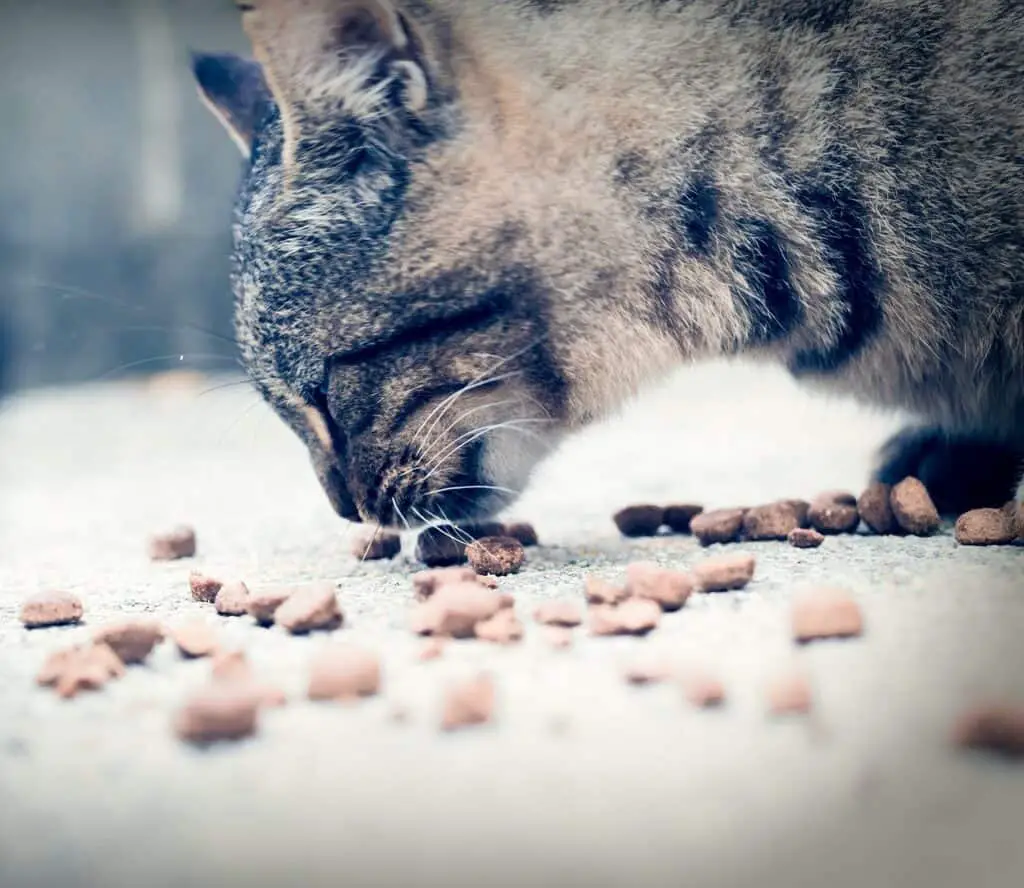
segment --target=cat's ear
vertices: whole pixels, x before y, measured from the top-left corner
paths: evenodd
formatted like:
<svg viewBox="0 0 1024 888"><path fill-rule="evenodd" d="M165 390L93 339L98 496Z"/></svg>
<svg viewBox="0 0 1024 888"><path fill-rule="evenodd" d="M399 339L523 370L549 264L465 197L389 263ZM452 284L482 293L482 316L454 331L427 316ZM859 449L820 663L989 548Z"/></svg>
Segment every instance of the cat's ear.
<svg viewBox="0 0 1024 888"><path fill-rule="evenodd" d="M244 156L250 157L256 126L271 97L260 65L256 62L231 54L192 53L192 70L200 96L209 109L225 128Z"/></svg>

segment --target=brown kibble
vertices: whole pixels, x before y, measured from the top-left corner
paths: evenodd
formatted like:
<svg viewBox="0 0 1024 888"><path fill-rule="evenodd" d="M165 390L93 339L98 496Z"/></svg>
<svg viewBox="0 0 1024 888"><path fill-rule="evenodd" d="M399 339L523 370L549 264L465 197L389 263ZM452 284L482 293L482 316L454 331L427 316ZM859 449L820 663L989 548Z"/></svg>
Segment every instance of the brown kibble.
<svg viewBox="0 0 1024 888"><path fill-rule="evenodd" d="M796 673L777 676L768 683L767 694L769 711L774 715L803 714L811 710L813 703L813 697L809 682L803 674Z"/></svg>
<svg viewBox="0 0 1024 888"><path fill-rule="evenodd" d="M249 612L250 592L246 584L240 581L235 581L224 584L217 594L214 602L217 613L224 616L244 616Z"/></svg>
<svg viewBox="0 0 1024 888"><path fill-rule="evenodd" d="M363 561L372 560L389 560L394 558L401 552L401 538L399 534L387 531L378 530L357 536L352 543L351 552L354 557Z"/></svg>
<svg viewBox="0 0 1024 888"><path fill-rule="evenodd" d="M1024 707L1004 704L978 706L962 714L953 727L953 742L958 746L989 751L1016 758L1024 757Z"/></svg>
<svg viewBox="0 0 1024 888"><path fill-rule="evenodd" d="M244 652L240 650L220 651L214 654L211 661L211 676L216 681L236 681L252 679L252 668Z"/></svg>
<svg viewBox="0 0 1024 888"><path fill-rule="evenodd" d="M617 605L630 597L630 593L623 587L616 586L601 578L593 575L588 575L585 579L585 587L584 592L587 602L592 605Z"/></svg>
<svg viewBox="0 0 1024 888"><path fill-rule="evenodd" d="M461 564L466 561L466 544L459 539L460 531L450 525L441 525L427 528L418 534L415 551L415 558L431 567L442 567Z"/></svg>
<svg viewBox="0 0 1024 888"><path fill-rule="evenodd" d="M694 579L688 573L662 568L655 564L646 562L637 562L628 565L626 573L626 590L630 596L641 599L646 599L656 602L662 610L669 612L679 610L694 590Z"/></svg>
<svg viewBox="0 0 1024 888"><path fill-rule="evenodd" d="M685 698L694 706L702 708L710 708L724 704L726 696L724 686L721 681L710 675L699 673L691 673L681 676L679 682Z"/></svg>
<svg viewBox="0 0 1024 888"><path fill-rule="evenodd" d="M153 535L149 543L149 554L152 561L169 561L193 557L196 553L196 533L191 527L182 525L164 534Z"/></svg>
<svg viewBox="0 0 1024 888"><path fill-rule="evenodd" d="M303 634L316 630L332 630L343 624L343 614L339 605L334 585L330 583L322 583L295 591L274 613L274 622L293 634Z"/></svg>
<svg viewBox="0 0 1024 888"><path fill-rule="evenodd" d="M449 731L490 722L493 717L496 693L493 681L488 675L481 675L473 679L456 683L449 686L444 699L441 720L442 730Z"/></svg>
<svg viewBox="0 0 1024 888"><path fill-rule="evenodd" d="M164 638L164 630L158 623L150 621L131 621L106 626L99 629L93 636L95 643L108 645L124 664L135 664L143 662L149 655L157 643Z"/></svg>
<svg viewBox="0 0 1024 888"><path fill-rule="evenodd" d="M726 556L710 559L695 566L692 571L698 586L703 592L716 592L742 589L750 582L754 575L756 564L754 556L743 554L742 555Z"/></svg>
<svg viewBox="0 0 1024 888"><path fill-rule="evenodd" d="M171 627L168 633L182 654L188 658L199 658L213 655L218 649L219 645L216 634L210 626L204 623L196 622L190 622Z"/></svg>
<svg viewBox="0 0 1024 888"><path fill-rule="evenodd" d="M796 528L788 533L787 540L792 546L802 549L815 548L819 547L825 541L825 536L813 528Z"/></svg>
<svg viewBox="0 0 1024 888"><path fill-rule="evenodd" d="M31 596L23 603L20 613L20 620L28 628L42 628L73 624L80 622L84 612L83 604L78 597L70 593L59 591L48 591Z"/></svg>
<svg viewBox="0 0 1024 888"><path fill-rule="evenodd" d="M753 508L746 512L743 521L743 531L746 538L752 541L785 540L792 530L799 529L801 522L796 507L791 503L786 501L773 503Z"/></svg>
<svg viewBox="0 0 1024 888"><path fill-rule="evenodd" d="M870 530L877 534L885 535L894 533L898 528L890 504L891 486L880 482L872 482L858 499L857 505L860 516Z"/></svg>
<svg viewBox="0 0 1024 888"><path fill-rule="evenodd" d="M496 587L496 580L488 577L481 577L471 568L467 566L449 566L451 567L435 568L420 571L412 575L412 580L415 597L422 602L429 599L439 587L448 584L456 584L466 582L479 582L492 581Z"/></svg>
<svg viewBox="0 0 1024 888"><path fill-rule="evenodd" d="M533 525L526 522L516 522L505 525L503 531L498 535L512 538L517 540L525 547L533 547L539 545L538 535Z"/></svg>
<svg viewBox="0 0 1024 888"><path fill-rule="evenodd" d="M571 629L557 626L545 626L544 637L548 645L556 649L566 649L572 646L573 640L573 633Z"/></svg>
<svg viewBox="0 0 1024 888"><path fill-rule="evenodd" d="M715 543L727 543L735 541L740 534L746 510L742 509L721 509L708 512L703 512L692 519L690 526L692 533L697 537L701 544L706 546Z"/></svg>
<svg viewBox="0 0 1024 888"><path fill-rule="evenodd" d="M929 536L935 533L941 525L940 516L924 484L916 478L908 477L894 486L890 494L890 504L896 520L900 527L909 534L920 536Z"/></svg>
<svg viewBox="0 0 1024 888"><path fill-rule="evenodd" d="M245 683L220 683L205 688L190 699L180 711L175 721L175 730L180 739L197 744L207 744L219 741L241 739L255 734L260 706L260 700Z"/></svg>
<svg viewBox="0 0 1024 888"><path fill-rule="evenodd" d="M456 584L447 584L438 588L429 601L421 605L414 611L412 623L414 631L422 635L449 636L456 638L469 638L474 636L476 625L490 619L504 607L504 601L499 594L475 582L463 582Z"/></svg>
<svg viewBox="0 0 1024 888"><path fill-rule="evenodd" d="M475 573L502 576L518 572L525 559L525 552L522 544L516 539L509 537L484 537L466 546L466 556Z"/></svg>
<svg viewBox="0 0 1024 888"><path fill-rule="evenodd" d="M311 700L341 700L372 696L379 692L381 684L381 668L379 658L369 651L351 645L339 646L322 650L313 660L311 665L308 695Z"/></svg>
<svg viewBox="0 0 1024 888"><path fill-rule="evenodd" d="M582 623L583 617L582 610L576 601L562 599L543 602L534 612L534 620L542 625L557 626L568 628L578 626Z"/></svg>
<svg viewBox="0 0 1024 888"><path fill-rule="evenodd" d="M218 579L207 576L198 571L192 571L189 575L189 585L193 600L205 603L214 603L217 595L224 584Z"/></svg>
<svg viewBox="0 0 1024 888"><path fill-rule="evenodd" d="M108 672L104 666L86 657L81 657L71 662L60 675L56 682L56 691L59 696L66 699L75 697L79 692L87 690L98 690L105 685L109 677Z"/></svg>
<svg viewBox="0 0 1024 888"><path fill-rule="evenodd" d="M249 614L253 616L258 624L264 626L269 626L274 623L277 610L292 596L294 590L288 589L276 589L250 596L247 607Z"/></svg>
<svg viewBox="0 0 1024 888"><path fill-rule="evenodd" d="M524 627L511 608L502 608L490 619L477 623L474 628L474 635L480 640L500 644L508 644L520 641L524 633Z"/></svg>
<svg viewBox="0 0 1024 888"><path fill-rule="evenodd" d="M646 685L664 682L671 678L673 671L671 663L665 657L645 655L639 657L629 664L624 671L624 678L629 684L638 685Z"/></svg>
<svg viewBox="0 0 1024 888"><path fill-rule="evenodd" d="M598 605L590 608L590 633L595 636L631 635L644 636L658 626L661 616L661 607L654 601L642 598L631 598L617 606Z"/></svg>
<svg viewBox="0 0 1024 888"><path fill-rule="evenodd" d="M800 595L793 600L791 619L794 639L799 642L807 642L818 639L859 636L863 630L863 619L859 605L845 593L839 590L826 589Z"/></svg>
<svg viewBox="0 0 1024 888"><path fill-rule="evenodd" d="M809 527L809 516L810 504L808 501L800 499L789 499L780 501L790 506L794 511L797 517L798 523L798 527L803 528Z"/></svg>
<svg viewBox="0 0 1024 888"><path fill-rule="evenodd" d="M1012 543L1017 535L1012 518L1000 509L985 508L968 511L959 517L955 526L955 537L960 544L980 546L1005 545Z"/></svg>
<svg viewBox="0 0 1024 888"><path fill-rule="evenodd" d="M821 494L812 501L808 513L808 520L813 528L824 534L835 534L848 533L856 531L860 518L857 508L857 499L852 494L842 491L829 491Z"/></svg>
<svg viewBox="0 0 1024 888"><path fill-rule="evenodd" d="M125 670L122 662L107 644L96 644L63 649L52 653L43 664L36 678L37 684L55 686L62 697L74 697L80 690L96 690L110 679L122 677Z"/></svg>
<svg viewBox="0 0 1024 888"><path fill-rule="evenodd" d="M643 504L630 506L622 509L613 515L613 520L621 533L625 536L634 538L654 536L664 522L664 508L660 506Z"/></svg>
<svg viewBox="0 0 1024 888"><path fill-rule="evenodd" d="M420 650L418 657L421 661L428 661L439 658L443 655L446 644L444 639L439 637L435 637L427 640Z"/></svg>
<svg viewBox="0 0 1024 888"><path fill-rule="evenodd" d="M674 534L690 534L692 520L704 511L703 506L694 504L673 504L665 508L663 518L663 524L667 525Z"/></svg>

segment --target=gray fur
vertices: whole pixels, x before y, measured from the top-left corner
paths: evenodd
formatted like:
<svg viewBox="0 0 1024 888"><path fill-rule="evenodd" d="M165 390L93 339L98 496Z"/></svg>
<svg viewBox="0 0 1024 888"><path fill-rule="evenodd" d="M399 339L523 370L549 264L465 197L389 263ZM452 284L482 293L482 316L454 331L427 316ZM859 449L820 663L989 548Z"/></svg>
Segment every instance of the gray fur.
<svg viewBox="0 0 1024 888"><path fill-rule="evenodd" d="M390 524L440 515L462 518L494 511L513 497L502 489L437 492L449 487L518 489L560 436L604 414L680 362L737 352L783 363L806 382L878 405L909 410L940 431L1024 454L1024 3L1017 0L664 0L407 1L397 9L385 0L251 0L242 17L274 97L256 132L235 223L237 324L246 364L259 389L304 440L339 513Z"/></svg>

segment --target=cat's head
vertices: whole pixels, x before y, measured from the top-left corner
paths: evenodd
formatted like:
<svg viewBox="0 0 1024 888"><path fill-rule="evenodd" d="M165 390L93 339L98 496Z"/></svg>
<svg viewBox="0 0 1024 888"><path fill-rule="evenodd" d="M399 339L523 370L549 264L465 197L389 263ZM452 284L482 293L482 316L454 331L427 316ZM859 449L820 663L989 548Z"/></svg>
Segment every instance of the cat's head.
<svg viewBox="0 0 1024 888"><path fill-rule="evenodd" d="M345 518L395 525L442 518L462 520L490 515L509 504L559 436L632 388L636 376L631 357L618 360L638 322L609 297L617 282L606 209L579 178L594 173L569 147L551 143L549 129L513 66L503 71L501 40L489 67L474 58L473 21L453 21L438 3L409 3L400 10L386 0L249 0L240 7L256 60L226 55L195 56L194 70L203 98L235 139L247 161L234 221L234 273L237 334L251 381L309 448L318 476L336 510Z"/></svg>

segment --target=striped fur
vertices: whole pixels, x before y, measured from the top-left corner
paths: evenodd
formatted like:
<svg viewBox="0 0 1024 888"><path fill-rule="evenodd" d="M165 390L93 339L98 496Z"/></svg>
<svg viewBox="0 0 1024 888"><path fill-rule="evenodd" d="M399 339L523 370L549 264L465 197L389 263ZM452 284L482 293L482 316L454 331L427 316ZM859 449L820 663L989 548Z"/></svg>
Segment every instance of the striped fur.
<svg viewBox="0 0 1024 888"><path fill-rule="evenodd" d="M254 383L303 439L339 514L390 524L440 515L463 519L504 507L562 435L604 414L681 362L730 353L779 362L807 384L916 414L930 431L893 442L881 473L920 468L924 438L942 444L947 473L958 473L955 441L982 442L1017 469L1024 461L1024 8L1022 0L580 0L405 0L248 0L241 15L265 84L265 101L237 107L208 73L199 86L250 159L237 205L235 271L238 333ZM1008 474L943 501L950 509L1013 492Z"/></svg>

